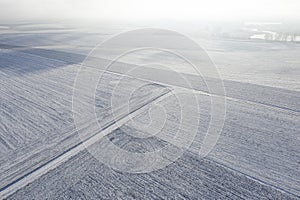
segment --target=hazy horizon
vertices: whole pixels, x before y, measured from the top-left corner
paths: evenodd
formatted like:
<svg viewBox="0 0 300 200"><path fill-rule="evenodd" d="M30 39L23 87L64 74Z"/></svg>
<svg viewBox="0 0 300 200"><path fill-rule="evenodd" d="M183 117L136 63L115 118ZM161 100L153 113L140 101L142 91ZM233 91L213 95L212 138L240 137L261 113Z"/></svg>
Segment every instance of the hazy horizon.
<svg viewBox="0 0 300 200"><path fill-rule="evenodd" d="M83 1L77 0L66 0L62 1L58 0L0 0L0 17L1 23L16 21L33 20L45 20L49 19L56 20L115 20L130 21L183 20L224 21L232 21L236 20L247 21L256 21L279 22L287 20L295 20L300 19L300 2L295 0L280 0L276 1L266 0L243 1L235 0L231 0L223 1L219 0L201 1L192 0L184 1L175 1L167 0L163 1L155 0L149 1L129 0L125 1L117 0L106 1L88 0Z"/></svg>

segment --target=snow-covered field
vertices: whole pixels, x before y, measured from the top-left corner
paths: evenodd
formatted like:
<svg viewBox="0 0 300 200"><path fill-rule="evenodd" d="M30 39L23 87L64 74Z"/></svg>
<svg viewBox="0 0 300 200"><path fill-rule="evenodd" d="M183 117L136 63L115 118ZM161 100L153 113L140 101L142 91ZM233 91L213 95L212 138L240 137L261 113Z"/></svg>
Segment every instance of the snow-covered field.
<svg viewBox="0 0 300 200"><path fill-rule="evenodd" d="M228 40L206 40L195 38L207 51L209 55L218 68L226 90L226 119L220 138L212 151L205 159L201 159L198 155L210 118L210 99L205 82L187 67L186 63L180 63L172 56L156 51L141 52L124 59L103 76L96 89L95 101L97 120L103 128L111 126L116 118L111 114L117 114L120 119L128 115L122 107L128 106L127 97L131 94L130 110L138 110L173 90L182 88L191 93L187 86L177 78L178 72L191 82L200 106L200 122L197 135L193 143L180 159L163 169L146 174L131 174L114 171L98 161L85 150L73 155L61 165L41 176L35 176L35 180L28 185L20 188L14 186L68 152L82 143L82 135L78 135L74 123L74 116L86 114L84 109L78 113L72 113L72 95L76 74L89 51L97 44L117 32L116 28L95 30L85 33L86 30L43 25L43 31L36 31L36 25L16 26L0 30L0 167L0 195L12 194L11 199L74 198L91 198L142 197L163 198L176 196L180 198L249 198L253 199L266 198L277 199L300 198L300 83L300 45L296 43L281 43ZM126 122L96 143L98 147L105 144L105 137L118 146L133 152L144 152L170 144L179 151L185 150L173 144L170 139L175 133L180 118L176 99L173 95L160 99L160 104L165 108L168 119L160 134L152 135L159 127L140 130L131 122ZM166 64L175 66L171 70L155 65L134 70L134 77L122 76L123 72L135 68L135 64L147 61L158 63L161 59ZM99 127L87 118L79 123L77 127L88 138L100 132ZM149 113L145 111L134 117L134 121L147 124L149 120ZM151 115L158 125L163 116L158 109L153 109ZM193 128L188 119L181 128L183 133L189 133ZM112 113L111 99L117 94L117 113ZM79 101L83 105L90 101L84 93ZM89 81L81 86L82 91L88 91L91 85ZM152 136L144 139L136 138L134 134ZM144 85L132 95L131 91L138 85ZM106 61L102 58L95 58L96 62ZM126 164L126 160L120 158L119 162ZM215 81L210 77L208 81ZM118 84L121 79L123 84Z"/></svg>

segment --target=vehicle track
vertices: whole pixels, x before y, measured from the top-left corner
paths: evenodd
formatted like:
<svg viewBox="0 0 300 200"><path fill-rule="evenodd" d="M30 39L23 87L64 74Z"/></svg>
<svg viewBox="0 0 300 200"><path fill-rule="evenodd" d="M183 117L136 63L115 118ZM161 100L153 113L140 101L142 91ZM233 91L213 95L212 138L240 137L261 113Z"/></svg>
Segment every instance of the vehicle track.
<svg viewBox="0 0 300 200"><path fill-rule="evenodd" d="M45 174L78 153L86 148L86 147L91 145L114 130L118 128L129 120L147 110L148 107L152 104L160 101L170 95L171 95L171 90L153 99L149 102L143 105L139 108L134 109L127 115L123 116L123 113L120 114L116 120L99 132L94 133L94 134L83 141L63 152L52 159L48 161L34 170L24 175L11 183L0 189L0 197L5 198L30 183L37 179L41 176Z"/></svg>

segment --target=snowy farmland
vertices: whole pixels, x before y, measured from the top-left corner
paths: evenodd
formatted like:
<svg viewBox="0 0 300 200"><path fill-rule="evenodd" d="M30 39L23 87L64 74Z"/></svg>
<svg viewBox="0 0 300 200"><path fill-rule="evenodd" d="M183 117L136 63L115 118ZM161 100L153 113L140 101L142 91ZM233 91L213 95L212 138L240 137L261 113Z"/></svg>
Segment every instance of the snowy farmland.
<svg viewBox="0 0 300 200"><path fill-rule="evenodd" d="M210 118L210 95L222 96L217 92L211 95L204 81L184 64L174 66L177 72L155 65L136 69L135 63L146 61L157 62L164 59L165 64L175 65L174 58L154 51L134 54L129 60L125 58L104 74L97 86L94 99L97 124L86 117L75 126L74 117L90 113L84 109L74 113L72 109L72 97L76 75L88 53L98 43L119 31L114 28L101 28L88 32L84 30L43 24L43 31L33 25L16 25L0 30L0 161L0 195L9 199L51 199L64 198L68 199L127 198L203 198L258 199L262 198L277 199L300 199L300 74L300 43L282 43L230 40L205 40L194 37L206 50L216 65L224 82L226 93L226 118L219 140L207 157L201 159L198 154L207 130ZM108 140L123 149L136 153L145 152L168 146L173 150L165 153L167 160L179 151L180 158L166 167L149 173L133 174L112 169L97 160L82 143L106 132L103 136L94 141L91 148L96 145L99 156L104 152L98 150L106 147ZM171 93L182 89L187 95L196 94L201 116L190 116L182 125L181 131L188 135L193 127L197 129L197 135L187 150L171 140L175 133L180 119L178 114L179 102ZM165 108L167 119L165 126L158 128L162 115L159 109L152 109L151 116L145 106L150 106L155 103ZM92 101L85 92L94 80L92 79L79 86L83 93L78 101L84 107L85 103ZM149 115L157 126L139 129L132 121L142 124L149 124ZM116 125L115 120L122 120L128 118L127 99L131 95L129 109L133 119ZM120 157L116 160L124 167L133 168L124 158ZM178 72L192 84L190 88L178 79ZM198 128L189 123L194 117L199 117L200 121ZM112 110L111 99L117 94L115 105L118 109ZM104 54L102 58L95 58L96 63L106 62ZM124 77L123 72L135 69L133 74ZM144 86L132 93L130 91L138 85ZM185 98L184 105L190 105L189 98ZM212 77L208 81L215 82ZM105 69L98 66L100 71ZM154 134L159 129L160 133Z"/></svg>

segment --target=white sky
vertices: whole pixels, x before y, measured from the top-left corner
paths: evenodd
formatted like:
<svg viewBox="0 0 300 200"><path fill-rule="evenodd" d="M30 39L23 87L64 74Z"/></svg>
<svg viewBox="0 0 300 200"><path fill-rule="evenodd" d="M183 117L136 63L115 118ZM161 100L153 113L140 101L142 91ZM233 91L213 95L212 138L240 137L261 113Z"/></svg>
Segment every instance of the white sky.
<svg viewBox="0 0 300 200"><path fill-rule="evenodd" d="M163 18L168 19L222 19L245 18L277 17L278 18L300 18L300 0L146 0L59 0L0 0L0 20L11 20L53 18L81 18L104 19L131 19L135 20L154 19L159 19Z"/></svg>

